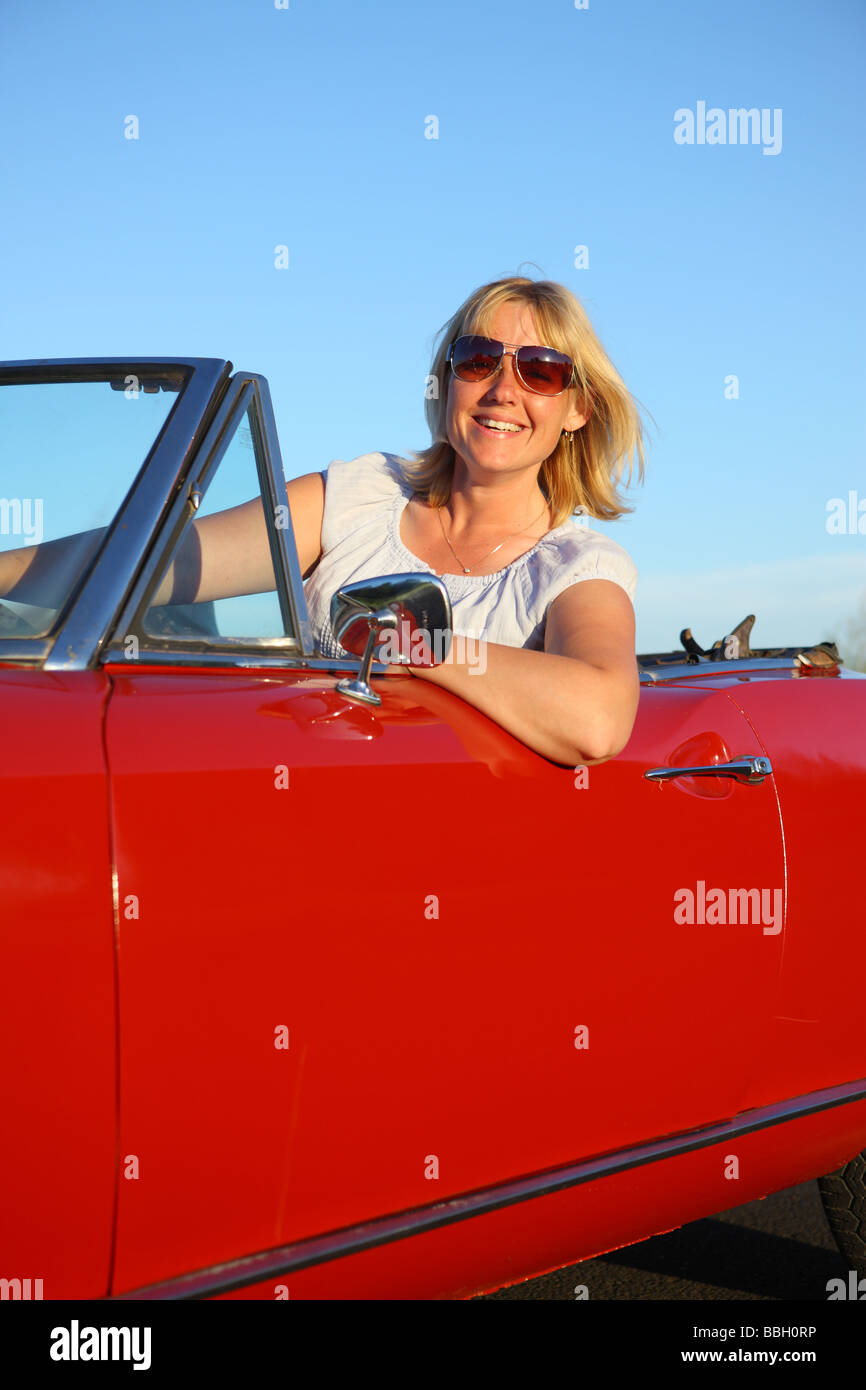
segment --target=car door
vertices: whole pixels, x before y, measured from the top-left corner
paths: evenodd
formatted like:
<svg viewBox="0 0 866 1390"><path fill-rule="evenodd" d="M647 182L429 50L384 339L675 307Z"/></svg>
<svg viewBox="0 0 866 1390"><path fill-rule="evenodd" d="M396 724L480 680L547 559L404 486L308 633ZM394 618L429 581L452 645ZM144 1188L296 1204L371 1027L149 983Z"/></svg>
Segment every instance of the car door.
<svg viewBox="0 0 866 1390"><path fill-rule="evenodd" d="M748 722L723 692L646 686L631 741L619 758L588 770L554 766L455 696L409 674L379 678L380 708L358 705L335 688L349 663L319 661L290 636L286 602L264 613L253 595L256 620L217 602L217 634L157 635L145 616L128 660L119 633L103 669L113 682L106 730L118 878L121 1097L116 1292L122 1292L296 1240L730 1116L737 1111L764 1042L783 940L781 835L771 778L753 786L717 778L647 781L646 769L720 761L762 752ZM707 919L707 895L764 888L779 916L735 925ZM264 435L254 399L221 426L227 476L242 456L241 424L258 448ZM240 471L219 505L252 495Z"/></svg>

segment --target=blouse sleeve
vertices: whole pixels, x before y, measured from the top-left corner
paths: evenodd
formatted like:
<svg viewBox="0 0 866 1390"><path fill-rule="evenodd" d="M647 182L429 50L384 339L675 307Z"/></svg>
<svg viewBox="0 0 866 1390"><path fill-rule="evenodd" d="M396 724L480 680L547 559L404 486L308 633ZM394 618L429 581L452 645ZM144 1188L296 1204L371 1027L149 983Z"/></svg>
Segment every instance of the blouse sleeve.
<svg viewBox="0 0 866 1390"><path fill-rule="evenodd" d="M399 470L392 456L377 452L363 455L351 460L333 459L322 475L325 481L325 498L321 536L323 553L333 549L343 539L371 522L380 524L382 505L390 503L401 489Z"/></svg>
<svg viewBox="0 0 866 1390"><path fill-rule="evenodd" d="M633 604L637 585L638 569L628 552L611 538L595 531L592 535L592 543L583 546L578 554L565 568L565 572L551 587L548 604L565 589L573 584L592 579L606 579L618 584L626 593Z"/></svg>

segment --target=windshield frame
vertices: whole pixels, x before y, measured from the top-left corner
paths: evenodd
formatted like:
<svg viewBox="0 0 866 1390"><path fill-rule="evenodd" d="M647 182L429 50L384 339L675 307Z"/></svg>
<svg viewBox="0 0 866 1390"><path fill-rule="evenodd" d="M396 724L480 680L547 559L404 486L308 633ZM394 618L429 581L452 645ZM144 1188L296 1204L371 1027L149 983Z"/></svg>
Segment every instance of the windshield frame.
<svg viewBox="0 0 866 1390"><path fill-rule="evenodd" d="M232 376L180 487L128 598L102 654L104 665L127 661L126 642L133 637L136 664L183 665L191 668L212 665L275 665L285 667L309 658L312 642L303 584L285 491L286 486L267 380L259 373L238 371ZM249 412L252 427L259 489L264 506L278 599L287 635L273 638L251 638L158 636L144 629L143 620L168 559L216 475L223 456L239 424ZM286 526L276 526L277 508L284 510Z"/></svg>
<svg viewBox="0 0 866 1390"><path fill-rule="evenodd" d="M232 363L218 358L128 357L11 360L0 363L0 389L4 385L115 381L134 376L150 382L162 376L178 393L115 515L54 620L47 636L0 636L0 662L41 666L53 670L83 670L93 668L175 495L184 478L230 378Z"/></svg>

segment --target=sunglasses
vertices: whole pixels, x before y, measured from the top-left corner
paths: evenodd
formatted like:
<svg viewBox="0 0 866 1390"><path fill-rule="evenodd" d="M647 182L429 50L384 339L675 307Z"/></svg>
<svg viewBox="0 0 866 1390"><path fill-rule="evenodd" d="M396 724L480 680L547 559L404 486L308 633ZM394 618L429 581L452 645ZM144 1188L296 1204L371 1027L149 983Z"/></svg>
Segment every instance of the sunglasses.
<svg viewBox="0 0 866 1390"><path fill-rule="evenodd" d="M458 337L450 345L447 359L455 376L464 382L480 382L494 375L500 369L504 355L511 355L517 377L529 391L547 396L558 396L571 386L575 377L574 365L570 357L552 348L544 346L519 346L476 335Z"/></svg>

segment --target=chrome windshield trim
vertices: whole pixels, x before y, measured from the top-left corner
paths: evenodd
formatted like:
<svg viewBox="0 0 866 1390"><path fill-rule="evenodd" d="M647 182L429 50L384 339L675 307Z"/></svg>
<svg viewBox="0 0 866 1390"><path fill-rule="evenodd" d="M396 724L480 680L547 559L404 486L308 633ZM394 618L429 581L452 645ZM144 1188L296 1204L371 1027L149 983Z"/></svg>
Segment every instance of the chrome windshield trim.
<svg viewBox="0 0 866 1390"><path fill-rule="evenodd" d="M23 383L34 381L61 381L98 380L103 378L105 368L121 368L134 374L139 366L151 375L163 366L171 370L186 369L206 374L213 369L225 366L224 359L211 358L160 356L99 356L93 357L3 360L0 364L0 378Z"/></svg>
<svg viewBox="0 0 866 1390"><path fill-rule="evenodd" d="M0 380L24 382L35 380L79 381L104 379L115 366L128 374L152 375L162 367L171 372L186 371L187 379L103 540L98 553L52 641L51 649L42 666L46 670L86 670L94 665L144 557L159 522L194 455L203 426L231 370L231 363L221 359L115 358L90 359L51 359L4 363L0 368ZM7 649L0 643L0 654Z"/></svg>
<svg viewBox="0 0 866 1390"><path fill-rule="evenodd" d="M700 1149L836 1107L866 1099L866 1078L751 1110L725 1122L509 1182L252 1255L112 1297L109 1301L190 1300L211 1297L407 1238L457 1222Z"/></svg>

